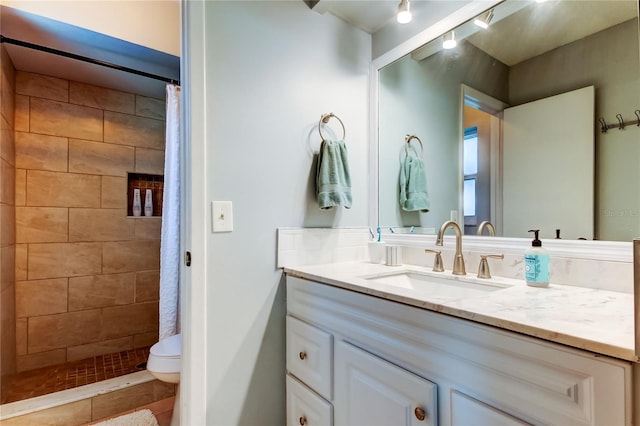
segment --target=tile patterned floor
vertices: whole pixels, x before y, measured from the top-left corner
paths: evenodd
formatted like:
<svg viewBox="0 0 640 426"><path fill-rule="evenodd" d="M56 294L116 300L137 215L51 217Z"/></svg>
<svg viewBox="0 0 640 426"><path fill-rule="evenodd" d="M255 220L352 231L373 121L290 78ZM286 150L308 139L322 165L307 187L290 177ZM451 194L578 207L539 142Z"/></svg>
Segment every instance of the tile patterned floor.
<svg viewBox="0 0 640 426"><path fill-rule="evenodd" d="M3 378L0 393L0 404L22 400L80 386L93 383L139 371L145 369L139 365L145 363L149 354L149 346L132 350L98 356L91 358L23 372Z"/></svg>

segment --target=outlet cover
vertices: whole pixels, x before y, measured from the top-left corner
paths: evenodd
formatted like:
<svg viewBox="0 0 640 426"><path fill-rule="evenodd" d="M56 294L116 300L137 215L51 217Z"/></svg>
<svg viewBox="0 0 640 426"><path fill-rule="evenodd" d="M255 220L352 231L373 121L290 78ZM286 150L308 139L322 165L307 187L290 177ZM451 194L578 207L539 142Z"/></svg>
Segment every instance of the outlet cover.
<svg viewBox="0 0 640 426"><path fill-rule="evenodd" d="M212 207L211 211L212 217L212 232L216 233L219 232L229 232L233 231L233 216L232 201L212 201Z"/></svg>

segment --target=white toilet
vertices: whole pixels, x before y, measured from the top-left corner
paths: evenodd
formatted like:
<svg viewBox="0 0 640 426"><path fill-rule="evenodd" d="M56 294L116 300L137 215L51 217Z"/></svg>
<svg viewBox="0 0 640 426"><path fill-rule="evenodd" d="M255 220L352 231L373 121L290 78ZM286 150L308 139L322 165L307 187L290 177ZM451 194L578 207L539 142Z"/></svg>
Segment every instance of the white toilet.
<svg viewBox="0 0 640 426"><path fill-rule="evenodd" d="M147 370L155 377L159 380L170 383L179 383L180 379L182 338L181 334L177 334L164 339L156 343L151 347L149 357L147 363Z"/></svg>
<svg viewBox="0 0 640 426"><path fill-rule="evenodd" d="M164 382L178 384L171 425L177 425L179 422L179 388L181 365L181 360L182 338L181 334L177 334L164 339L156 343L151 347L149 356L147 362L147 370L157 379Z"/></svg>

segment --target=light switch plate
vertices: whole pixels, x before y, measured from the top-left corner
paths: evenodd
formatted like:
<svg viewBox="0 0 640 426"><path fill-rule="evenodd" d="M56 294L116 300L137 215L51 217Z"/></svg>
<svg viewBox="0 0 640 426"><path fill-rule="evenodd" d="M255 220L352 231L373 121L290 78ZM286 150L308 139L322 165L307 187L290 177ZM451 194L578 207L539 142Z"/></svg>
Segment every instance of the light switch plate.
<svg viewBox="0 0 640 426"><path fill-rule="evenodd" d="M212 232L216 233L219 232L229 232L233 231L233 216L232 201L212 201L212 207L211 211L212 217Z"/></svg>

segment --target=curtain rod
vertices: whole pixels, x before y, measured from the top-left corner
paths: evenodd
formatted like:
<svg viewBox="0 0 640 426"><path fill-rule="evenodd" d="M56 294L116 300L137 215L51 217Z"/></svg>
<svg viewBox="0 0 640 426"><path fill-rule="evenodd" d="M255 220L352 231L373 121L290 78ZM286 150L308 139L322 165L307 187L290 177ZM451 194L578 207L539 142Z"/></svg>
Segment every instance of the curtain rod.
<svg viewBox="0 0 640 426"><path fill-rule="evenodd" d="M65 57L85 62L110 68L125 72L130 73L176 85L180 85L180 81L162 76L153 74L127 67L99 60L56 49L51 48L15 39L10 38L0 35L0 43L6 43L28 48Z"/></svg>

